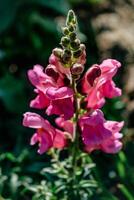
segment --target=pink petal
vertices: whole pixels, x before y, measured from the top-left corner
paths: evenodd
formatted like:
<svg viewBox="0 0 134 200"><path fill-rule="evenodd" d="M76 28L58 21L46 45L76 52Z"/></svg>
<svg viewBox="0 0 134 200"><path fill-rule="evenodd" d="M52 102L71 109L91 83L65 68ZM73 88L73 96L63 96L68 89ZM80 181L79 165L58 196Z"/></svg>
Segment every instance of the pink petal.
<svg viewBox="0 0 134 200"><path fill-rule="evenodd" d="M116 153L121 150L122 146L122 143L118 140L111 140L104 142L101 146L101 148L104 152L109 153Z"/></svg>
<svg viewBox="0 0 134 200"><path fill-rule="evenodd" d="M74 112L73 102L71 98L66 98L64 99L60 99L52 101L51 102L49 107L47 108L46 113L49 115L55 114L57 115L61 115L65 120L69 119L73 116Z"/></svg>
<svg viewBox="0 0 134 200"><path fill-rule="evenodd" d="M73 90L71 88L65 87L57 88L51 87L47 89L46 93L48 97L52 100L55 100L65 98L72 97L73 95Z"/></svg>
<svg viewBox="0 0 134 200"><path fill-rule="evenodd" d="M32 137L30 141L30 144L33 145L37 143L39 139L38 136L38 134L36 132Z"/></svg>
<svg viewBox="0 0 134 200"><path fill-rule="evenodd" d="M60 117L55 120L56 123L59 127L64 129L64 130L72 135L73 135L74 131L74 125L72 121L70 120L66 120L65 122L64 118Z"/></svg>
<svg viewBox="0 0 134 200"><path fill-rule="evenodd" d="M27 127L34 128L42 128L43 120L43 118L39 115L35 113L30 112L26 112L24 115L23 121L23 125Z"/></svg>
<svg viewBox="0 0 134 200"><path fill-rule="evenodd" d="M47 97L43 92L39 91L39 93L38 91L39 95L37 95L37 97L30 102L30 107L36 108L40 109L45 108L50 104L50 101Z"/></svg>
<svg viewBox="0 0 134 200"><path fill-rule="evenodd" d="M112 81L108 81L104 84L103 84L102 88L102 92L105 97L109 98L118 97L116 96L121 96L121 92L122 94L121 90L122 89L120 89L116 87L115 88L115 83Z"/></svg>
<svg viewBox="0 0 134 200"><path fill-rule="evenodd" d="M61 130L56 129L56 134L54 138L53 146L56 148L60 148L60 149L65 147L67 144L66 138L65 137L64 132L60 131Z"/></svg>
<svg viewBox="0 0 134 200"><path fill-rule="evenodd" d="M114 133L114 134L118 132L122 129L124 125L124 121L120 122L114 121L106 121L104 125L105 127Z"/></svg>
<svg viewBox="0 0 134 200"><path fill-rule="evenodd" d="M54 145L53 144L53 143L51 135L47 132L46 133L45 131L41 133L40 138L39 147L38 152L39 154L43 154L45 152Z"/></svg>
<svg viewBox="0 0 134 200"><path fill-rule="evenodd" d="M45 90L49 87L56 86L56 84L54 80L49 76L46 75L43 71L43 67L42 67L39 65L35 65L33 69L34 70L29 70L28 72L28 76L31 83L38 89L43 92L45 92Z"/></svg>

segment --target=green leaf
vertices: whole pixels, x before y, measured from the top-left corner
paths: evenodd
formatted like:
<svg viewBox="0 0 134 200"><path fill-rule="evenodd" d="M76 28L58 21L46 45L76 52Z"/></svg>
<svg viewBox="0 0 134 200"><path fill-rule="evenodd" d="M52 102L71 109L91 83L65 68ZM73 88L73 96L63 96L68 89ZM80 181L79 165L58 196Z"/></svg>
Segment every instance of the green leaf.
<svg viewBox="0 0 134 200"><path fill-rule="evenodd" d="M133 200L134 198L133 194L131 194L131 193L125 185L121 184L119 184L118 187L122 193L123 195L124 193L124 195L127 199L128 200Z"/></svg>

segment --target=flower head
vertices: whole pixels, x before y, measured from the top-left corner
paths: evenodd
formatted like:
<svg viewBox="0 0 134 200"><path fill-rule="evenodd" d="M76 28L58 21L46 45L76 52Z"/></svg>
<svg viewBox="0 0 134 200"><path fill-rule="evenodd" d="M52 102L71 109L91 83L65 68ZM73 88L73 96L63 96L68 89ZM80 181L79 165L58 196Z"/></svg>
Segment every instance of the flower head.
<svg viewBox="0 0 134 200"><path fill-rule="evenodd" d="M121 95L121 90L115 86L115 84L112 79L113 77L116 73L118 69L121 65L118 61L110 59L109 59L102 61L102 64L98 65L93 65L86 73L82 81L82 92L88 95L86 99L88 108L93 108L95 109L100 108L104 105L105 101L105 98L111 98L116 97Z"/></svg>
<svg viewBox="0 0 134 200"><path fill-rule="evenodd" d="M81 130L81 135L83 142L85 146L85 150L89 152L99 149L107 153L115 153L119 151L121 149L122 145L122 144L119 139L122 137L122 134L120 133L119 132L123 126L124 122L106 121L104 118L104 116L101 110L96 110L91 113L92 114L87 114L81 117L79 121L79 125Z"/></svg>
<svg viewBox="0 0 134 200"><path fill-rule="evenodd" d="M39 153L41 154L45 152L52 147L59 148L64 148L66 145L66 138L63 132L59 130L54 128L47 120L45 120L39 115L35 113L28 112L24 114L23 123L24 126L36 129L36 131L34 135L32 136L30 144L33 145L38 142L39 143L39 147L38 152Z"/></svg>

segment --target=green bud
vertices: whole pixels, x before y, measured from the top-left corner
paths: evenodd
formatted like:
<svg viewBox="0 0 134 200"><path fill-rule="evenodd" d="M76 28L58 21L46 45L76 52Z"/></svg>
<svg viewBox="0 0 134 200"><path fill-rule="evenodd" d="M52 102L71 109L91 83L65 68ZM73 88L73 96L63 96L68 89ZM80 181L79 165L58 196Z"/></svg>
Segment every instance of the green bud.
<svg viewBox="0 0 134 200"><path fill-rule="evenodd" d="M66 49L65 49L63 53L62 58L63 63L65 63L65 64L69 62L71 58L71 54L72 55L70 50Z"/></svg>
<svg viewBox="0 0 134 200"><path fill-rule="evenodd" d="M76 22L76 18L74 19L72 19L72 24L76 25L77 21Z"/></svg>
<svg viewBox="0 0 134 200"><path fill-rule="evenodd" d="M75 32L71 32L69 35L71 41L74 41L76 38L76 33Z"/></svg>
<svg viewBox="0 0 134 200"><path fill-rule="evenodd" d="M63 27L62 30L64 35L68 35L69 33L69 31L67 27Z"/></svg>
<svg viewBox="0 0 134 200"><path fill-rule="evenodd" d="M75 14L73 10L69 10L67 17L67 20L66 23L68 27L73 21L73 24L77 23L76 22L76 18Z"/></svg>
<svg viewBox="0 0 134 200"><path fill-rule="evenodd" d="M64 55L65 54L69 57L71 57L72 54L70 50L69 49L65 49L64 51Z"/></svg>
<svg viewBox="0 0 134 200"><path fill-rule="evenodd" d="M67 47L69 44L70 43L70 39L66 36L65 36L61 38L61 44L63 47Z"/></svg>
<svg viewBox="0 0 134 200"><path fill-rule="evenodd" d="M79 48L79 49L73 52L74 59L75 58L76 58L80 57L83 51Z"/></svg>
<svg viewBox="0 0 134 200"><path fill-rule="evenodd" d="M63 54L63 50L59 48L55 48L54 50L53 48L53 53L56 57L61 58L62 54Z"/></svg>
<svg viewBox="0 0 134 200"><path fill-rule="evenodd" d="M65 54L63 54L62 58L62 62L66 64L70 61L70 57L69 57Z"/></svg>
<svg viewBox="0 0 134 200"><path fill-rule="evenodd" d="M72 32L76 30L76 29L75 25L70 24L68 28L70 32Z"/></svg>
<svg viewBox="0 0 134 200"><path fill-rule="evenodd" d="M79 39L75 39L75 40L71 42L71 47L76 50L80 47L80 40Z"/></svg>

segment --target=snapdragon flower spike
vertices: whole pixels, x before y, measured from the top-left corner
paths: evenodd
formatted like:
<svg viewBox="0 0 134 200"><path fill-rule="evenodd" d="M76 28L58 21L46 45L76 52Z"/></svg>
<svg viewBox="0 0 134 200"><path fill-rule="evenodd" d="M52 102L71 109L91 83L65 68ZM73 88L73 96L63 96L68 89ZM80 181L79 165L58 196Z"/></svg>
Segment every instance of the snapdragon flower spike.
<svg viewBox="0 0 134 200"><path fill-rule="evenodd" d="M38 141L39 145L38 153L41 154L45 152L49 149L53 147L62 149L63 148L67 145L66 138L63 132L59 130L54 128L47 120L45 120L39 115L35 113L28 112L24 114L23 123L24 126L36 129L36 131L34 135L32 136L30 144L33 145L37 143Z"/></svg>
<svg viewBox="0 0 134 200"><path fill-rule="evenodd" d="M81 82L82 88L82 92L88 95L87 96L86 100L87 102L87 107L95 109L100 108L104 105L105 101L105 98L111 98L116 97L121 95L121 90L115 86L115 84L112 79L113 77L116 73L118 69L121 65L118 61L112 59L108 59L101 62L103 63L99 65L95 65L88 70L84 76L83 80Z"/></svg>
<svg viewBox="0 0 134 200"><path fill-rule="evenodd" d="M86 50L85 45L81 43L76 33L77 21L74 13L71 9L68 14L66 25L63 29L64 36L62 37L60 42L61 48L55 48L49 58L49 63L45 69L39 65L35 65L32 69L28 70L28 77L30 81L35 88L34 91L37 95L30 103L30 107L40 109L44 109L44 112L48 115L56 115L55 121L57 128L53 127L50 122L44 119L39 114L28 112L24 114L23 125L37 130L31 139L31 146L38 142L39 146L38 152L41 154L53 147L57 148L61 148L67 147L67 140L70 139L75 146L75 140L80 143L79 138L81 138L83 142L84 148L89 153L95 150L101 150L107 153L116 153L122 148L121 135L120 131L123 126L124 122L106 121L102 112L100 109L105 103L105 99L116 97L121 95L121 91L115 84L113 80L112 80L121 64L117 61L113 59L104 60L100 65L96 64L94 65L82 76L84 69L84 65L86 61ZM79 107L83 105L83 108ZM78 133L75 133L76 129Z"/></svg>
<svg viewBox="0 0 134 200"><path fill-rule="evenodd" d="M106 153L116 153L122 148L122 144L120 140L120 139L122 136L121 132L120 134L119 132L123 126L125 122L107 121L104 118L104 116L101 110L97 109L90 114L88 113L80 118L79 121L79 125L81 130L81 134L82 140L85 146L85 150L88 152L91 152L98 149L103 151Z"/></svg>

